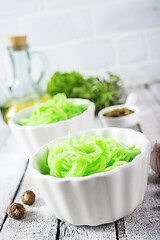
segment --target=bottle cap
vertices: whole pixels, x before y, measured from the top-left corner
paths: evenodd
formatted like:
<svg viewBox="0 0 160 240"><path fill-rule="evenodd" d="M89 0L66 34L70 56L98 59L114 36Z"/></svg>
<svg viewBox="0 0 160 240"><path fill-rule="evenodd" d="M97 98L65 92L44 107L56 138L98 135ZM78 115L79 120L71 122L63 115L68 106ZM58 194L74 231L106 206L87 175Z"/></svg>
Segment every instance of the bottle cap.
<svg viewBox="0 0 160 240"><path fill-rule="evenodd" d="M15 48L15 50L21 50L25 47L23 46L26 46L26 42L27 38L26 36L11 36L7 38L9 39L8 40L9 46Z"/></svg>

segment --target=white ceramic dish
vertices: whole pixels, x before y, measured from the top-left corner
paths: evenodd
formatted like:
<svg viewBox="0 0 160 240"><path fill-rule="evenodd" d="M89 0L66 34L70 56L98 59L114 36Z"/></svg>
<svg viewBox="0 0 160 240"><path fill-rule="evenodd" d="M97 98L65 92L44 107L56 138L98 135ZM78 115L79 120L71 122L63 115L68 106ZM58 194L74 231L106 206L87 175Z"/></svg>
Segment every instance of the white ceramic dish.
<svg viewBox="0 0 160 240"><path fill-rule="evenodd" d="M93 127L94 121L94 116L95 108L94 103L88 100L84 99L80 99L76 98L78 99L74 99L77 104L83 104L87 105L88 109L81 114L68 120L62 121L55 123L43 125L35 126L21 126L17 123L21 118L29 116L33 107L33 106L20 111L11 119L9 121L9 125L19 144L21 144L25 151L27 156L29 157L35 152L42 146L55 138L63 136L67 134L81 130L89 129Z"/></svg>
<svg viewBox="0 0 160 240"><path fill-rule="evenodd" d="M139 109L137 106L133 105L135 103L136 99L136 95L134 93L130 93L132 94L129 94L125 103L126 104L121 105L117 105L105 108L101 110L98 114L99 117L103 127L131 127L137 124L138 123L139 113ZM127 108L134 111L135 112L131 114L126 116L118 117L110 117L104 116L104 113L111 111L115 109L120 109L123 108Z"/></svg>
<svg viewBox="0 0 160 240"><path fill-rule="evenodd" d="M72 134L71 136L78 139L84 132L86 136L95 135L106 137L110 137L121 143L129 145L134 145L141 148L141 154L137 155L133 161L125 165L119 167L109 172L103 173L99 173L84 177L57 178L47 175L42 175L39 171L40 169L38 163L42 161L46 162L47 158L47 145L43 147L30 159L29 168L30 173L39 188L44 199L51 210L58 218L76 225L87 225L94 226L115 221L132 213L135 208L142 202L147 183L148 167L150 152L150 143L143 134L130 129L110 128L104 129L93 129ZM52 145L67 138L69 138L66 135L65 137L57 139L49 143L48 145Z"/></svg>

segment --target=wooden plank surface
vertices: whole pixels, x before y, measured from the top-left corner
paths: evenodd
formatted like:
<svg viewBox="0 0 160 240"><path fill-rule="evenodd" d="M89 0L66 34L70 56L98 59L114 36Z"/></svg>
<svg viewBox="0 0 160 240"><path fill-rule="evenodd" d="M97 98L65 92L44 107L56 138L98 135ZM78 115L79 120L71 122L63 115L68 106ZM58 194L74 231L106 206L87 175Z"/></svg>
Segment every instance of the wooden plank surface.
<svg viewBox="0 0 160 240"><path fill-rule="evenodd" d="M138 98L136 105L140 108L139 121L140 126L142 131L150 140L153 144L156 140L160 141L160 105L155 98L148 88L144 87L133 87L135 88L130 88L126 90L127 93L132 92L136 93Z"/></svg>
<svg viewBox="0 0 160 240"><path fill-rule="evenodd" d="M24 156L23 151L20 150L22 149L18 147L12 134L10 133L7 138L3 145L0 148L0 165L1 163L0 172L0 228L1 230L6 213L6 209L8 205L12 202L15 194L19 185L20 181L22 177L26 166L27 160Z"/></svg>
<svg viewBox="0 0 160 240"><path fill-rule="evenodd" d="M159 240L160 238L160 179L150 168L149 173L148 184L143 203L138 207L137 207L133 213L124 219L120 220L117 222L118 234L118 239L126 240L135 239L144 239L151 240L149 239Z"/></svg>
<svg viewBox="0 0 160 240"><path fill-rule="evenodd" d="M149 89L154 95L159 102L160 102L160 83L157 83L153 84L147 85Z"/></svg>
<svg viewBox="0 0 160 240"><path fill-rule="evenodd" d="M28 172L26 172L23 182L23 183L20 187L16 197L15 202L23 203L21 201L21 196L23 192L27 190L31 190L36 193L36 200L33 205L30 206L24 205L26 212L25 217L20 220L15 220L8 217L5 223L1 232L2 239L5 240L37 240L47 240L56 239L58 221L54 215L50 213L50 211L46 205L44 201L40 196L39 192L35 185L31 179Z"/></svg>
<svg viewBox="0 0 160 240"><path fill-rule="evenodd" d="M117 230L118 236L117 234L118 239L124 239L122 240L133 239L160 239L160 207L159 209L160 203L160 179L150 168L149 173L148 184L143 203L129 216L124 219L120 219L117 223ZM137 106L139 106L141 110L140 115L140 128L145 135L153 142L154 144L155 140L160 140L160 106L157 102L153 95L148 88L142 87L129 89L128 88L127 92L135 92L138 97Z"/></svg>
<svg viewBox="0 0 160 240"><path fill-rule="evenodd" d="M6 128L3 127L2 129L0 126L0 149L3 145L3 143L4 145L9 134L9 129L5 127Z"/></svg>
<svg viewBox="0 0 160 240"><path fill-rule="evenodd" d="M15 201L20 202L20 197L23 192L28 189L34 190L37 196L37 201L31 206L26 208L27 212L25 217L21 220L14 220L7 217L4 222L6 208L13 199L17 188L24 172L25 171L26 161L15 142L12 135L9 135L6 141L2 143L0 149L1 159L3 159L3 168L0 168L0 191L3 195L2 197L0 193L0 200L3 206L0 205L0 224L4 224L1 232L0 239L6 240L19 239L27 240L38 239L62 239L66 240L105 239L129 239L160 239L159 224L160 226L159 220L160 210L158 205L160 200L159 190L160 178L150 170L147 190L143 202L131 215L112 224L103 225L96 227L78 226L74 226L68 223L58 221L50 212L43 200L40 196L39 192L30 178L27 172L15 197ZM158 101L154 97L154 95L149 88L140 87L136 88L128 89L128 92L136 92L139 99L137 103L141 109L140 124L140 128L153 142L157 139L160 139L159 125L160 121L160 107ZM95 126L100 127L99 121L96 120Z"/></svg>
<svg viewBox="0 0 160 240"><path fill-rule="evenodd" d="M75 226L68 223L62 222L61 221L60 228L60 232L59 239L62 240L94 240L92 239L99 240L104 240L108 239L109 240L116 239L115 225L114 223L110 224L106 224L99 226L94 227L84 226Z"/></svg>

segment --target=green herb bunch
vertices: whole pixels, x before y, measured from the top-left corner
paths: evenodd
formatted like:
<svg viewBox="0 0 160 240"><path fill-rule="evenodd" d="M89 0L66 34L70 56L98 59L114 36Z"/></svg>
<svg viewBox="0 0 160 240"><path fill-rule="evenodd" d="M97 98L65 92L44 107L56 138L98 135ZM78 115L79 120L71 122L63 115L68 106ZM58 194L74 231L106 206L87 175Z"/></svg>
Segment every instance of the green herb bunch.
<svg viewBox="0 0 160 240"><path fill-rule="evenodd" d="M81 98L88 99L95 103L96 109L96 113L103 108L111 105L115 105L119 103L120 94L121 86L121 81L119 77L110 73L108 73L109 79L104 79L106 78L100 79L99 77L95 77L91 76L87 78L80 74L81 73L75 72L74 71L70 73L65 73L55 72L51 79L48 83L47 92L51 94L52 95L54 95L58 93L64 93L66 94L68 98Z"/></svg>

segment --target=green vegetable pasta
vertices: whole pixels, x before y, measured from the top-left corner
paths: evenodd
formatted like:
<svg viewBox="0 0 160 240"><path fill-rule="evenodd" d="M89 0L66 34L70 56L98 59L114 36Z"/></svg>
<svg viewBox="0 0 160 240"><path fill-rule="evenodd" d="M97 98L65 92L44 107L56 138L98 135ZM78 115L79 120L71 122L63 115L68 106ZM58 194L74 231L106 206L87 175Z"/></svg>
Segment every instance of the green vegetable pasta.
<svg viewBox="0 0 160 240"><path fill-rule="evenodd" d="M83 105L77 105L74 100L68 101L67 102L67 98L65 94L58 94L54 96L53 99L49 100L42 105L38 104L39 103L34 104L34 107L30 117L21 119L19 123L20 125L35 126L43 124L49 124L61 121L66 120L81 114L87 109L87 106Z"/></svg>
<svg viewBox="0 0 160 240"><path fill-rule="evenodd" d="M110 138L106 138L94 135L87 138L83 136L78 140L74 140L70 138L66 141L60 142L53 146L48 149L48 166L50 170L50 175L58 178L75 177L81 177L86 176L97 173L110 171L114 169L119 166L126 164L133 160L137 155L141 153L140 149L136 148L133 146L128 147L120 144L116 142Z"/></svg>

